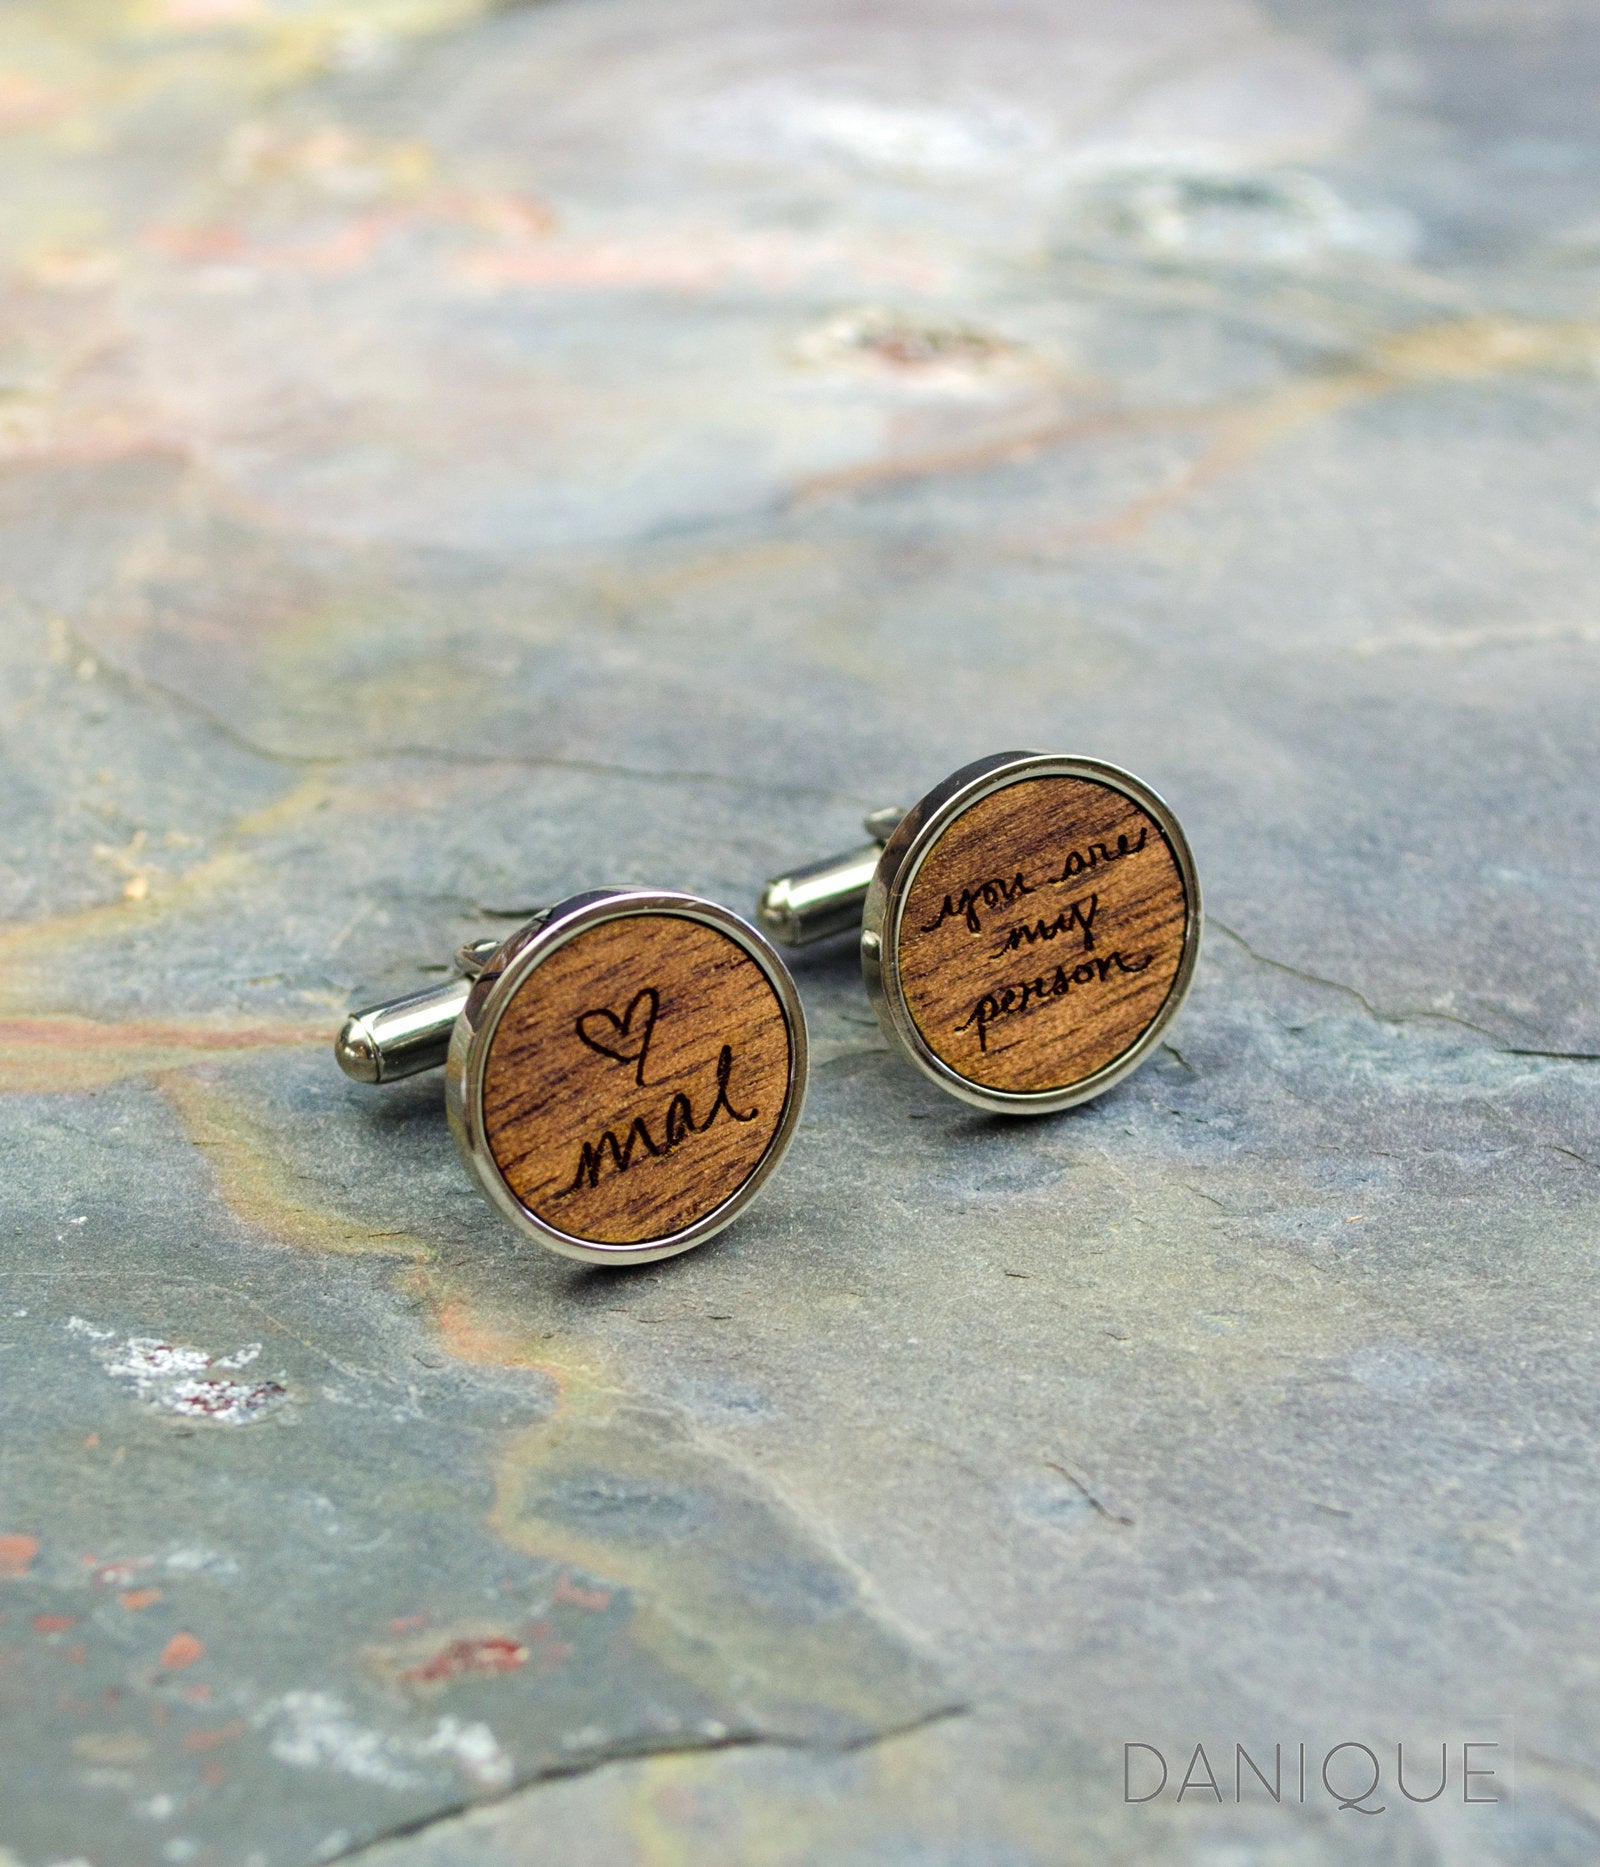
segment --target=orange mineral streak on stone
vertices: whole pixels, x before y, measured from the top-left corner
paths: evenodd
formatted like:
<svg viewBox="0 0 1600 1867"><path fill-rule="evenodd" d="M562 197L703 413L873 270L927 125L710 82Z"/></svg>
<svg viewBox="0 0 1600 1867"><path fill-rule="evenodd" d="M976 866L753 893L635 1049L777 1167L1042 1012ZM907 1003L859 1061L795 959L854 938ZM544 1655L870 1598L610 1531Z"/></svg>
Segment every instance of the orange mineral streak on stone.
<svg viewBox="0 0 1600 1867"><path fill-rule="evenodd" d="M144 1610L158 1602L162 1597L162 1592L158 1587L124 1592L119 1598L120 1605L126 1610L135 1612Z"/></svg>
<svg viewBox="0 0 1600 1867"><path fill-rule="evenodd" d="M494 237L500 244L486 250L490 259L501 259L513 267L531 242L544 242L554 227L554 215L543 203L528 197L453 189L431 189L399 203L351 212L331 228L304 237L252 242L240 228L226 223L154 223L142 230L141 243L150 252L178 265L211 266L222 264L268 272L331 276L353 272L369 264L393 237L422 228L463 226ZM409 195L403 160L388 178L388 192ZM428 166L425 152L418 151L408 165L419 172Z"/></svg>
<svg viewBox="0 0 1600 1867"><path fill-rule="evenodd" d="M420 223L424 217L414 210L382 210L351 217L333 231L315 238L271 244L249 244L238 229L225 225L153 226L145 231L145 245L163 257L185 264L232 264L267 271L332 276L351 272L368 263L390 237Z"/></svg>
<svg viewBox="0 0 1600 1867"><path fill-rule="evenodd" d="M328 1207L323 1191L298 1174L288 1139L228 1094L225 1087L206 1074L179 1070L160 1075L157 1086L174 1108L190 1142L205 1155L221 1197L239 1217L291 1246L343 1255L376 1254L424 1260L431 1255L428 1244L402 1231L377 1227ZM328 1042L328 1031L318 1031L319 1042Z"/></svg>
<svg viewBox="0 0 1600 1867"><path fill-rule="evenodd" d="M895 484L975 473L1023 463L1047 453L1162 432L1193 436L1194 456L1157 485L1106 517L1070 527L1063 542L1081 545L1123 545L1191 495L1237 472L1294 432L1368 400L1435 384L1474 382L1538 372L1591 374L1600 360L1600 323L1470 317L1433 320L1375 338L1368 349L1341 367L1296 378L1258 395L1222 403L1097 410L1020 410L1015 425L992 431L992 413L979 410L974 432L926 450L901 453L802 481L791 490L790 503L797 506Z"/></svg>
<svg viewBox="0 0 1600 1867"><path fill-rule="evenodd" d="M194 1729L184 1734L181 1743L183 1749L190 1752L207 1750L235 1740L245 1735L247 1727L243 1721L236 1719L220 1727L209 1729Z"/></svg>
<svg viewBox="0 0 1600 1867"><path fill-rule="evenodd" d="M528 1661L528 1648L511 1636L501 1634L456 1639L404 1669L400 1675L402 1682L415 1685L444 1683L467 1674L496 1675L520 1670Z"/></svg>
<svg viewBox="0 0 1600 1867"><path fill-rule="evenodd" d="M173 1635L163 1650L159 1662L163 1670L176 1671L186 1669L203 1658L206 1650L203 1643L191 1633L182 1631Z"/></svg>
<svg viewBox="0 0 1600 1867"><path fill-rule="evenodd" d="M153 924L184 908L215 900L247 879L254 865L242 851L227 850L198 863L180 877L157 878L161 884L136 901L123 894L70 913L0 925L0 1011L23 1015L59 998L65 963L75 949L147 934ZM153 877L155 871L140 868L137 860L148 846L136 836L125 850L106 850L106 858L122 878L138 873ZM72 653L68 640L59 644L63 653Z"/></svg>
<svg viewBox="0 0 1600 1867"><path fill-rule="evenodd" d="M361 1661L368 1674L389 1688L430 1697L459 1680L471 1677L489 1678L516 1673L528 1667L532 1655L528 1640L536 1638L532 1629L516 1629L484 1623L462 1623L423 1635L392 1640L364 1649Z"/></svg>
<svg viewBox="0 0 1600 1867"><path fill-rule="evenodd" d="M1133 502L1107 521L1081 528L1075 535L1080 542L1118 544L1134 538L1152 521L1193 494L1243 468L1295 431L1368 400L1441 383L1487 382L1523 373L1593 372L1600 359L1600 324L1565 321L1536 322L1497 317L1432 320L1380 337L1364 355L1342 370L1292 380L1256 398L1199 412L1210 441L1196 459L1165 484Z"/></svg>
<svg viewBox="0 0 1600 1867"><path fill-rule="evenodd" d="M933 478L941 478L1027 463L1042 454L1201 423L1207 411L1062 409L1053 406L1042 412L1026 407L1000 416L985 410L980 430L934 449L891 450L881 457L846 468L813 475L793 485L788 502L797 509L827 499Z"/></svg>
<svg viewBox="0 0 1600 1867"><path fill-rule="evenodd" d="M565 1573L557 1579L552 1595L552 1601L558 1604L572 1605L591 1612L603 1611L611 1602L613 1591L602 1589L588 1589L575 1582Z"/></svg>
<svg viewBox="0 0 1600 1867"><path fill-rule="evenodd" d="M60 1005L64 982L103 945L143 933L174 909L209 897L237 883L247 865L231 851L202 864L185 876L137 899L125 898L55 917L0 927L0 1093L43 1093L94 1090L132 1077L151 1076L197 1063L218 1053L269 1050L328 1041L332 1020L251 1020L164 1018L117 1021L90 1019Z"/></svg>
<svg viewBox="0 0 1600 1867"><path fill-rule="evenodd" d="M522 1369L545 1376L556 1392L556 1403L547 1420L592 1411L600 1399L619 1390L588 1343L580 1345L563 1335L534 1331L526 1322L489 1316L429 1271L413 1271L402 1286L428 1310L443 1351L459 1360L487 1369Z"/></svg>
<svg viewBox="0 0 1600 1867"><path fill-rule="evenodd" d="M0 1535L0 1580L22 1579L28 1574L39 1549L38 1539L28 1534L11 1533Z"/></svg>
<svg viewBox="0 0 1600 1867"><path fill-rule="evenodd" d="M551 292L574 290L704 292L736 284L760 290L784 291L815 275L837 273L904 290L937 290L947 282L945 267L925 251L885 244L870 247L838 239L796 234L741 235L701 230L672 237L625 240L550 239L536 244L504 245L467 252L454 263L454 275L463 285L483 291L524 290Z"/></svg>
<svg viewBox="0 0 1600 1867"><path fill-rule="evenodd" d="M35 130L59 122L73 111L81 100L71 89L43 82L26 73L17 71L0 71L0 136L9 136Z"/></svg>
<svg viewBox="0 0 1600 1867"><path fill-rule="evenodd" d="M43 1635L53 1635L68 1631L77 1623L72 1615L50 1614L41 1614L33 1617L32 1624L34 1631Z"/></svg>
<svg viewBox="0 0 1600 1867"><path fill-rule="evenodd" d="M484 1319L462 1302L448 1302L437 1311L438 1327L447 1347L459 1358L478 1365L517 1366L541 1369L545 1366L511 1330Z"/></svg>

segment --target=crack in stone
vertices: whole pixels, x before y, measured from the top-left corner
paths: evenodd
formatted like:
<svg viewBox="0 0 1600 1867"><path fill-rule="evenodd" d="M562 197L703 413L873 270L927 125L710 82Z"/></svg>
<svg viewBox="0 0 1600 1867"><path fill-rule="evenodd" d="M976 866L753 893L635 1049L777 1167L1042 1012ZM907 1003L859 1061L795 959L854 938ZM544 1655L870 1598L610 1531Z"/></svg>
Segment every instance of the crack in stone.
<svg viewBox="0 0 1600 1867"><path fill-rule="evenodd" d="M766 779L702 770L635 767L614 762L568 758L550 754L470 751L450 747L408 744L343 753L290 751L261 743L181 689L124 668L110 660L98 645L67 629L64 637L76 650L96 663L97 670L127 697L141 701L160 700L201 723L245 754L291 769L332 770L406 760L469 768L544 769L651 783L667 782L729 789L745 793L753 790L809 802L826 802L863 809L871 800L817 786L789 785Z"/></svg>
<svg viewBox="0 0 1600 1867"><path fill-rule="evenodd" d="M1595 1170L1600 1170L1600 1162L1562 1145L1553 1143L1542 1144L1550 1151L1559 1153Z"/></svg>
<svg viewBox="0 0 1600 1867"><path fill-rule="evenodd" d="M1457 1014L1435 1011L1395 1013L1382 1011L1356 988L1346 983L1309 972L1259 951L1237 932L1207 913L1206 926L1214 928L1232 941L1252 960L1305 982L1337 991L1355 1000L1369 1017L1379 1023L1396 1027L1422 1022L1447 1023L1469 1031L1487 1040L1497 1054L1569 1062L1600 1062L1600 1053L1573 1052L1510 1046L1503 1043L1495 1032Z"/></svg>
<svg viewBox="0 0 1600 1867"><path fill-rule="evenodd" d="M1231 1209L1221 1200L1197 1187L1185 1182L1179 1182L1183 1189L1192 1195L1212 1204L1225 1214L1229 1214Z"/></svg>
<svg viewBox="0 0 1600 1867"><path fill-rule="evenodd" d="M389 1829L341 1852L323 1857L330 1867L366 1857L378 1848L417 1836L469 1813L527 1795L549 1783L584 1776L612 1765L678 1756L690 1757L725 1751L767 1748L825 1757L853 1755L968 1714L972 1707L960 1702L940 1707L898 1726L833 1743L792 1738L754 1731L659 1745L621 1740L566 1763L545 1767L494 1795L461 1799Z"/></svg>
<svg viewBox="0 0 1600 1867"><path fill-rule="evenodd" d="M1134 1519L1129 1515L1112 1510L1100 1499L1083 1479L1066 1466L1054 1460L1046 1459L1043 1463L1066 1480L1077 1494L1104 1520L1121 1527L1133 1527Z"/></svg>

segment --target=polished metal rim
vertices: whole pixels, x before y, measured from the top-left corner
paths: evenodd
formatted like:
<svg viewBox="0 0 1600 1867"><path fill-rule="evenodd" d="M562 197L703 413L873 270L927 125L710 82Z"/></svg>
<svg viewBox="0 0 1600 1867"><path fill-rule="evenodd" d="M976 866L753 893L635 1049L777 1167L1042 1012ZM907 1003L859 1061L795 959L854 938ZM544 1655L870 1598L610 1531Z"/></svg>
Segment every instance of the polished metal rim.
<svg viewBox="0 0 1600 1867"><path fill-rule="evenodd" d="M1096 1097L1135 1070L1157 1045L1188 994L1198 956L1202 919L1199 883L1188 842L1171 808L1147 784L1117 766L1086 758L1014 750L981 759L952 774L908 811L886 844L865 903L861 949L863 973L869 996L886 1036L905 1057L945 1091L974 1106L1009 1115L1044 1114L1066 1109ZM1185 888L1187 908L1182 952L1176 976L1155 1018L1128 1048L1088 1077L1065 1088L1028 1092L1008 1091L977 1084L951 1067L931 1049L915 1022L901 988L899 958L901 923L909 893L924 860L956 819L985 798L1016 783L1042 777L1085 778L1124 793L1152 819L1171 848Z"/></svg>
<svg viewBox="0 0 1600 1867"><path fill-rule="evenodd" d="M791 976L776 952L756 929L724 907L690 894L634 889L606 889L573 896L510 938L486 964L452 1033L446 1076L446 1102L451 1129L466 1165L492 1205L522 1233L558 1254L592 1264L625 1265L652 1262L685 1252L719 1232L750 1202L784 1154L800 1117L807 1079L808 1049L804 1011ZM483 1122L483 1080L493 1038L503 1012L532 973L566 942L607 921L652 914L699 921L727 935L759 965L780 1000L789 1031L789 1070L784 1111L767 1149L746 1180L715 1209L678 1232L639 1245L607 1244L575 1236L549 1223L522 1203L506 1181L491 1151Z"/></svg>

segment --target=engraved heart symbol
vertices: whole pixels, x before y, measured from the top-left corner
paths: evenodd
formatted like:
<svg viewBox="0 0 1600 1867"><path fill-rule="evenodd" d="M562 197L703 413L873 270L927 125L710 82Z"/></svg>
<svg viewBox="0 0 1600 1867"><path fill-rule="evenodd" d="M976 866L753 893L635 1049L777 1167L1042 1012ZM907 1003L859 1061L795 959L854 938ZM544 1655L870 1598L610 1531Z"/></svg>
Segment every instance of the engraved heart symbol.
<svg viewBox="0 0 1600 1867"><path fill-rule="evenodd" d="M585 1045L602 1055L617 1061L636 1064L636 1083L643 1087L645 1062L659 1008L659 995L654 987L645 987L636 994L620 1017L609 1008L598 1008L583 1012L576 1021L576 1034Z"/></svg>

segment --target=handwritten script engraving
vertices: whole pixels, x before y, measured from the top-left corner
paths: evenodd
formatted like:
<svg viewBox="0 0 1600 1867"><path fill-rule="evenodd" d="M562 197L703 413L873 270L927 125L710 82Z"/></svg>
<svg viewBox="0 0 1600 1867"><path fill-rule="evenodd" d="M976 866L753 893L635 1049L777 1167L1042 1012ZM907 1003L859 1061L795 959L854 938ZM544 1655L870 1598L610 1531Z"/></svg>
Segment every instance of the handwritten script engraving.
<svg viewBox="0 0 1600 1867"><path fill-rule="evenodd" d="M1182 967L1192 920L1180 844L1165 828L1160 811L1114 783L1088 773L1062 772L1024 775L977 799L950 818L920 861L893 929L892 959L901 1000L928 1055L972 1086L1023 1095L1055 1093L1089 1081L1140 1041L1166 1005Z"/></svg>
<svg viewBox="0 0 1600 1867"><path fill-rule="evenodd" d="M1084 899L1072 902L1050 923L1041 918L1032 925L1019 925L1011 928L991 956L1001 957L1024 946L1051 941L1070 933L1075 926L1081 931L1083 951L1092 951L1095 944L1092 926L1099 902L1098 894L1092 894Z"/></svg>
<svg viewBox="0 0 1600 1867"><path fill-rule="evenodd" d="M946 893L941 909L933 920L923 925L922 932L935 932L948 919L962 919L971 934L982 933L982 921L978 911L980 907L994 911L1033 891L1022 874L1018 873L1011 882L996 878L963 888L958 900Z"/></svg>
<svg viewBox="0 0 1600 1867"><path fill-rule="evenodd" d="M703 1120L696 1121L690 1097L681 1091L674 1094L667 1106L658 1143L642 1115L634 1119L621 1142L612 1128L604 1131L597 1142L584 1142L568 1193L597 1186L608 1154L617 1173L627 1172L641 1149L645 1157L658 1158L674 1150L692 1135L704 1134L722 1113L738 1124L758 1120L759 1107L741 1113L733 1107L729 1094L729 1084L734 1062L732 1046L722 1045L716 1071L717 1093Z"/></svg>
<svg viewBox="0 0 1600 1867"><path fill-rule="evenodd" d="M1020 870L1009 882L1002 878L991 878L965 886L958 892L946 893L937 915L921 925L920 931L933 934L950 919L963 922L969 934L976 935L984 931L980 909L992 914L1043 887L1055 886L1138 853L1146 847L1149 825L1141 823L1136 835L1125 831L1116 834L1114 847L1109 837L1069 851L1058 872L1049 874L1041 882L1030 882Z"/></svg>
<svg viewBox="0 0 1600 1867"><path fill-rule="evenodd" d="M1084 850L1072 850L1066 857L1059 879L1063 881L1074 879L1102 864L1114 862L1140 852L1147 845L1148 825L1142 823L1135 838L1124 832L1117 834L1115 850L1110 850L1104 841L1091 842Z"/></svg>
<svg viewBox="0 0 1600 1867"><path fill-rule="evenodd" d="M1059 964L1051 975L1009 984L981 996L966 1019L954 1027L959 1033L975 1027L981 1052L987 1052L989 1027L999 1020L1021 1014L1045 1002L1065 997L1073 988L1105 983L1112 973L1137 974L1147 970L1154 955L1147 953L1135 959L1119 951L1084 962L1071 970Z"/></svg>
<svg viewBox="0 0 1600 1867"><path fill-rule="evenodd" d="M509 1190L534 1217L577 1240L627 1247L673 1235L715 1211L756 1172L783 1122L794 1089L790 1027L783 1003L760 963L730 934L695 917L646 911L607 918L564 942L531 970L497 1022L483 1076L483 1135Z"/></svg>
<svg viewBox="0 0 1600 1867"><path fill-rule="evenodd" d="M660 1006L660 995L656 987L646 986L635 995L620 1018L608 1008L591 1009L580 1014L575 1023L576 1034L583 1043L598 1053L620 1062L636 1064L635 1080L638 1086L645 1087L645 1062ZM639 1020L640 1030L634 1035L634 1026L642 1007L648 1015Z"/></svg>

